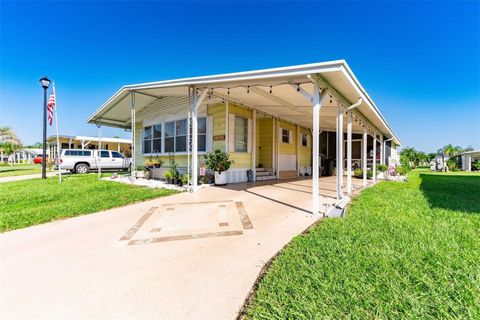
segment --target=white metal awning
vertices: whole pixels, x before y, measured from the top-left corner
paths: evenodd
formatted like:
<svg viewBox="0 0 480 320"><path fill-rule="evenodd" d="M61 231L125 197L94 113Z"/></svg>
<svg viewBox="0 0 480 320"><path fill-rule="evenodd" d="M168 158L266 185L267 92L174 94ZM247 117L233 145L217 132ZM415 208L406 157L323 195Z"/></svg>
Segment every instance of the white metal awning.
<svg viewBox="0 0 480 320"><path fill-rule="evenodd" d="M207 90L207 95L203 101L203 105L209 105L228 100L269 115L283 119L307 127L312 128L312 102L307 98L313 94L313 76L322 87L327 89L328 93L323 102L320 117L320 130L335 130L337 112L339 103L346 107L362 99L360 105L355 109L361 119L365 119L388 138L392 138L396 144L401 145L399 140L344 60L335 61L253 71L163 81L124 86L88 118L87 122L116 127L131 128L131 104L130 93L135 92L135 108L137 112L159 99L169 96L182 96L187 97L190 88L200 91ZM362 132L362 124L354 123L353 132Z"/></svg>

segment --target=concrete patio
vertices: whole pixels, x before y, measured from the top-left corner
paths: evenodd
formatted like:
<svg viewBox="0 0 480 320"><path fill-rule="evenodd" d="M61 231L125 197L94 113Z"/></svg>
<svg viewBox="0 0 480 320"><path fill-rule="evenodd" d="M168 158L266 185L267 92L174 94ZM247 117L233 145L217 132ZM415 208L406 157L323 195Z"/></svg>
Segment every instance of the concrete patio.
<svg viewBox="0 0 480 320"><path fill-rule="evenodd" d="M0 312L3 318L93 318L234 319L264 264L295 236L320 219L322 215L311 215L311 179L296 179L252 184L232 184L226 187L202 188L195 194L184 193L106 211L0 234L1 287ZM336 202L335 177L320 178L321 209ZM354 178L354 185L359 189L362 181Z"/></svg>

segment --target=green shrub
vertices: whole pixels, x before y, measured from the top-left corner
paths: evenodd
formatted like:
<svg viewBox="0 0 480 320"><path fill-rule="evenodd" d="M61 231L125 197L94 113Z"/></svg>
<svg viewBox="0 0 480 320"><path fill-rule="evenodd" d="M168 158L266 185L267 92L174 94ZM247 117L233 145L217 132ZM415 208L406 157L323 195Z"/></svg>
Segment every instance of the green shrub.
<svg viewBox="0 0 480 320"><path fill-rule="evenodd" d="M388 170L388 166L384 164L379 164L381 165L377 165L377 167L376 167L378 172L384 172Z"/></svg>
<svg viewBox="0 0 480 320"><path fill-rule="evenodd" d="M354 170L354 176L358 178L363 178L363 169L358 168ZM367 170L367 178L370 179L372 178L373 174L372 170Z"/></svg>
<svg viewBox="0 0 480 320"><path fill-rule="evenodd" d="M455 160L453 159L449 159L447 162L447 166L450 171L456 171L457 167L457 164Z"/></svg>
<svg viewBox="0 0 480 320"><path fill-rule="evenodd" d="M405 166L401 165L403 166L398 166L395 168L395 172L398 174L403 176L407 174L409 170L409 168Z"/></svg>

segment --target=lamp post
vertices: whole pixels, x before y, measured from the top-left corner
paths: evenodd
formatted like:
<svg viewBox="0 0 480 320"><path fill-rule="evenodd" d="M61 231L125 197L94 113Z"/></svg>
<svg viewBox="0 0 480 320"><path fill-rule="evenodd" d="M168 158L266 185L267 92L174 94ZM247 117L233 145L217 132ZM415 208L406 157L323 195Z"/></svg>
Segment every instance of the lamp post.
<svg viewBox="0 0 480 320"><path fill-rule="evenodd" d="M47 119L47 100L46 102L47 96L47 90L49 86L51 81L45 76L39 80L44 90L44 94L43 113L43 146L42 167L42 179L46 179L46 137L47 129L46 125Z"/></svg>

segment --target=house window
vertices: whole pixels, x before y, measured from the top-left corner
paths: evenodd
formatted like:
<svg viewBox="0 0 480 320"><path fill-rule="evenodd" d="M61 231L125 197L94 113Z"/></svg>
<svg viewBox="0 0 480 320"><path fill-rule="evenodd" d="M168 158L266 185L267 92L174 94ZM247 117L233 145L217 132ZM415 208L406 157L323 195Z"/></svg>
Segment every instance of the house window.
<svg viewBox="0 0 480 320"><path fill-rule="evenodd" d="M248 119L240 117L235 117L235 152L247 152L248 142Z"/></svg>
<svg viewBox="0 0 480 320"><path fill-rule="evenodd" d="M187 152L187 120L185 119L175 121L167 122L165 124L165 153L174 152ZM198 151L206 151L206 118L197 118L198 140Z"/></svg>
<svg viewBox="0 0 480 320"><path fill-rule="evenodd" d="M301 142L303 147L308 147L308 136L307 134L303 134L302 132L301 138Z"/></svg>
<svg viewBox="0 0 480 320"><path fill-rule="evenodd" d="M286 129L281 128L283 129L281 130L282 136L282 142L284 143L288 143L289 145L290 141L290 130Z"/></svg>
<svg viewBox="0 0 480 320"><path fill-rule="evenodd" d="M152 126L146 127L145 126L144 130L143 153L160 153L161 151L161 145L162 141L161 138L162 136L161 131L161 126L160 124Z"/></svg>

